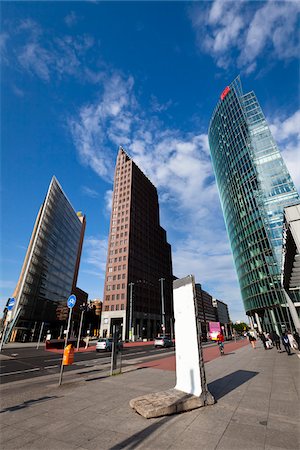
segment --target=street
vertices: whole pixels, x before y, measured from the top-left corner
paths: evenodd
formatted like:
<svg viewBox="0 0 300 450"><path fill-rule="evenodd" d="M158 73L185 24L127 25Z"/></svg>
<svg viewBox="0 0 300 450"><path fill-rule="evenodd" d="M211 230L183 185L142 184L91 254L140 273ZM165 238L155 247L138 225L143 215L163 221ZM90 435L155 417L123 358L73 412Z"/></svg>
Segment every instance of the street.
<svg viewBox="0 0 300 450"><path fill-rule="evenodd" d="M56 351L46 351L42 348L38 349L25 347L25 348L5 349L0 356L0 376L1 384L54 374L58 374L60 367L62 358L62 354ZM101 364L101 368L110 364L111 354L106 352L102 352L96 353L94 345L84 352L75 352L73 365L65 367L65 372L69 371L92 367L92 366ZM156 349L151 345L142 345L122 349L122 365L124 366L132 360L147 358L154 359L168 355L174 354L174 348L160 349Z"/></svg>

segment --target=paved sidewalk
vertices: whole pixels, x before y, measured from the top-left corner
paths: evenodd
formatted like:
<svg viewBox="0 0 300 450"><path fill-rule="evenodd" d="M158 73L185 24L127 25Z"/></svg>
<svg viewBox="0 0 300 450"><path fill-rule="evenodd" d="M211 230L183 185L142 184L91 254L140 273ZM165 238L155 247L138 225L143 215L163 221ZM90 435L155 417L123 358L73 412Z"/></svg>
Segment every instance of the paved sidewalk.
<svg viewBox="0 0 300 450"><path fill-rule="evenodd" d="M175 371L153 368L134 366L126 373L111 378L97 368L83 371L77 381L73 381L75 376L70 372L61 387L57 388L57 379L49 377L33 391L23 391L21 382L14 383L16 393L9 387L12 392L11 396L6 395L8 387L3 387L4 391L0 413L1 421L1 449L41 449L45 450L84 449L171 449L216 449L220 450L245 449L284 449L295 450L299 448L299 379L300 359L296 353L289 357L286 353L279 353L274 349L265 351L261 346L254 350L248 345L206 363L206 373L210 390L218 401L215 405L174 416L146 420L129 408L129 400L143 394L175 387Z"/></svg>

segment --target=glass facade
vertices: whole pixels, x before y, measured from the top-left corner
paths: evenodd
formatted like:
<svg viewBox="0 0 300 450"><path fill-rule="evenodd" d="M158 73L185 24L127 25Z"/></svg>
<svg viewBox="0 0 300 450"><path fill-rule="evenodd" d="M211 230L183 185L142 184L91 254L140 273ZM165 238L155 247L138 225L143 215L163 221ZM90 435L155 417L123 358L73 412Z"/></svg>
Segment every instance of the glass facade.
<svg viewBox="0 0 300 450"><path fill-rule="evenodd" d="M280 283L282 240L283 207L300 201L297 192L274 140L254 92L243 94L239 76L223 93L213 113L209 128L209 144L225 221L240 285L243 300L246 312L250 314L284 303ZM275 319L280 322L280 318Z"/></svg>
<svg viewBox="0 0 300 450"><path fill-rule="evenodd" d="M71 293L74 282L74 274L78 257L78 251L81 251L81 233L83 224L63 192L57 180L53 177L51 181L47 195L38 215L27 252L18 284L15 293L17 300L17 306L14 310L22 307L17 327L30 328L35 321L42 321L51 322L56 320L56 309L59 303L65 302Z"/></svg>

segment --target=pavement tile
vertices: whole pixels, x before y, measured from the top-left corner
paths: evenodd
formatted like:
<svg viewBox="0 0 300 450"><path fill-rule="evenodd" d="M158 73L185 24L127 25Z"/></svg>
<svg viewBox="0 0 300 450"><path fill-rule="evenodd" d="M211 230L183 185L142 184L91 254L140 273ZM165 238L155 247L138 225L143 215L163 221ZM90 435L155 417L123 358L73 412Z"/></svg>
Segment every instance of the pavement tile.
<svg viewBox="0 0 300 450"><path fill-rule="evenodd" d="M222 437L221 441L219 443L215 448L217 450L265 450L264 444L255 444L255 447L250 443L246 441L233 439L226 437ZM205 446L202 450L206 450Z"/></svg>
<svg viewBox="0 0 300 450"><path fill-rule="evenodd" d="M298 417L299 419L299 398L295 397L293 401L285 400L276 400L271 398L270 403L270 411L279 415L290 417Z"/></svg>
<svg viewBox="0 0 300 450"><path fill-rule="evenodd" d="M270 400L289 401L293 402L297 395L296 391L292 392L288 392L283 390L276 390L272 389L271 398L272 399Z"/></svg>
<svg viewBox="0 0 300 450"><path fill-rule="evenodd" d="M18 436L23 435L21 434L25 431L24 430L20 428L15 426L15 427L1 422L0 429L0 443L3 444L11 439L15 438Z"/></svg>
<svg viewBox="0 0 300 450"><path fill-rule="evenodd" d="M60 440L64 442L79 446L80 445L86 445L86 443L93 439L101 433L101 428L93 427L83 421L82 426L75 426L69 423L64 426L57 429L47 430L47 432L42 432L42 435L50 438Z"/></svg>
<svg viewBox="0 0 300 450"><path fill-rule="evenodd" d="M251 409L255 411L263 411L267 413L267 412L269 408L269 403L270 395L265 395L253 394L251 395L248 394L243 397L241 404L244 406L248 409Z"/></svg>
<svg viewBox="0 0 300 450"><path fill-rule="evenodd" d="M133 437L122 433L116 432L118 431L103 430L100 435L89 441L81 444L86 450L94 450L98 449L105 450L112 450L123 449L128 448L123 444L131 439L133 443L134 441ZM130 448L135 448L134 446Z"/></svg>
<svg viewBox="0 0 300 450"><path fill-rule="evenodd" d="M299 413L295 416L286 416L288 415L283 416L274 412L269 412L268 422L267 427L271 429L278 430L280 430L293 433L296 429L300 430L299 429L299 425L300 421Z"/></svg>
<svg viewBox="0 0 300 450"><path fill-rule="evenodd" d="M266 433L266 427L259 425L253 425L234 422L231 421L228 426L222 438L222 442L224 438L237 441L242 445L246 442L254 448L260 445L263 445Z"/></svg>
<svg viewBox="0 0 300 450"><path fill-rule="evenodd" d="M28 449L33 450L39 450L43 449L44 450L73 450L78 448L74 443L70 443L64 442L60 440L55 439L46 437L47 438L38 437L40 438L34 441L33 441L28 445Z"/></svg>
<svg viewBox="0 0 300 450"><path fill-rule="evenodd" d="M265 445L266 450L282 449L293 450L299 450L300 446L299 426L295 428L294 432L289 432L280 430L268 429L267 430Z"/></svg>
<svg viewBox="0 0 300 450"><path fill-rule="evenodd" d="M36 433L23 431L22 434L15 437L7 441L2 442L2 449L5 450L11 449L15 450L31 448L30 443L37 439L37 435L35 434Z"/></svg>
<svg viewBox="0 0 300 450"><path fill-rule="evenodd" d="M268 416L268 412L266 411L261 411L254 409L250 409L245 405L241 406L239 406L235 412L231 420L233 422L235 422L245 424L257 425L266 426L267 424Z"/></svg>
<svg viewBox="0 0 300 450"><path fill-rule="evenodd" d="M166 448L170 449L174 449L183 450L183 449L190 450L198 449L212 450L216 449L220 438L218 435L211 433L206 432L197 434L192 434L187 431L178 439L177 439ZM145 446L146 447L137 447L139 448L143 448L147 449L149 447ZM154 448L156 447L151 447Z"/></svg>
<svg viewBox="0 0 300 450"><path fill-rule="evenodd" d="M40 414L39 410L33 410L33 409L29 407L25 407L25 408L14 410L15 411L9 410L4 412L0 414L0 418L1 422L9 424L18 424L30 417L33 417Z"/></svg>
<svg viewBox="0 0 300 450"><path fill-rule="evenodd" d="M198 416L187 428L188 429L186 430L192 434L202 433L201 434L208 432L208 433L212 433L219 436L219 439L225 431L228 425L228 421L219 419L218 417L218 420L211 420L211 417L207 417L204 415L200 415L202 416Z"/></svg>

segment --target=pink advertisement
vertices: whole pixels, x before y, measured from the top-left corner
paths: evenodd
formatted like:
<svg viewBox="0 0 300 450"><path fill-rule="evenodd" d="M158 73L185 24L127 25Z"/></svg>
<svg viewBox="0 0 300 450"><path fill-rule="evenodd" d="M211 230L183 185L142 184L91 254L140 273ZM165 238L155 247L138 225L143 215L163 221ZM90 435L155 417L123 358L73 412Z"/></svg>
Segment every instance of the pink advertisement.
<svg viewBox="0 0 300 450"><path fill-rule="evenodd" d="M211 340L217 340L217 335L220 333L221 329L220 322L209 322L209 336Z"/></svg>

